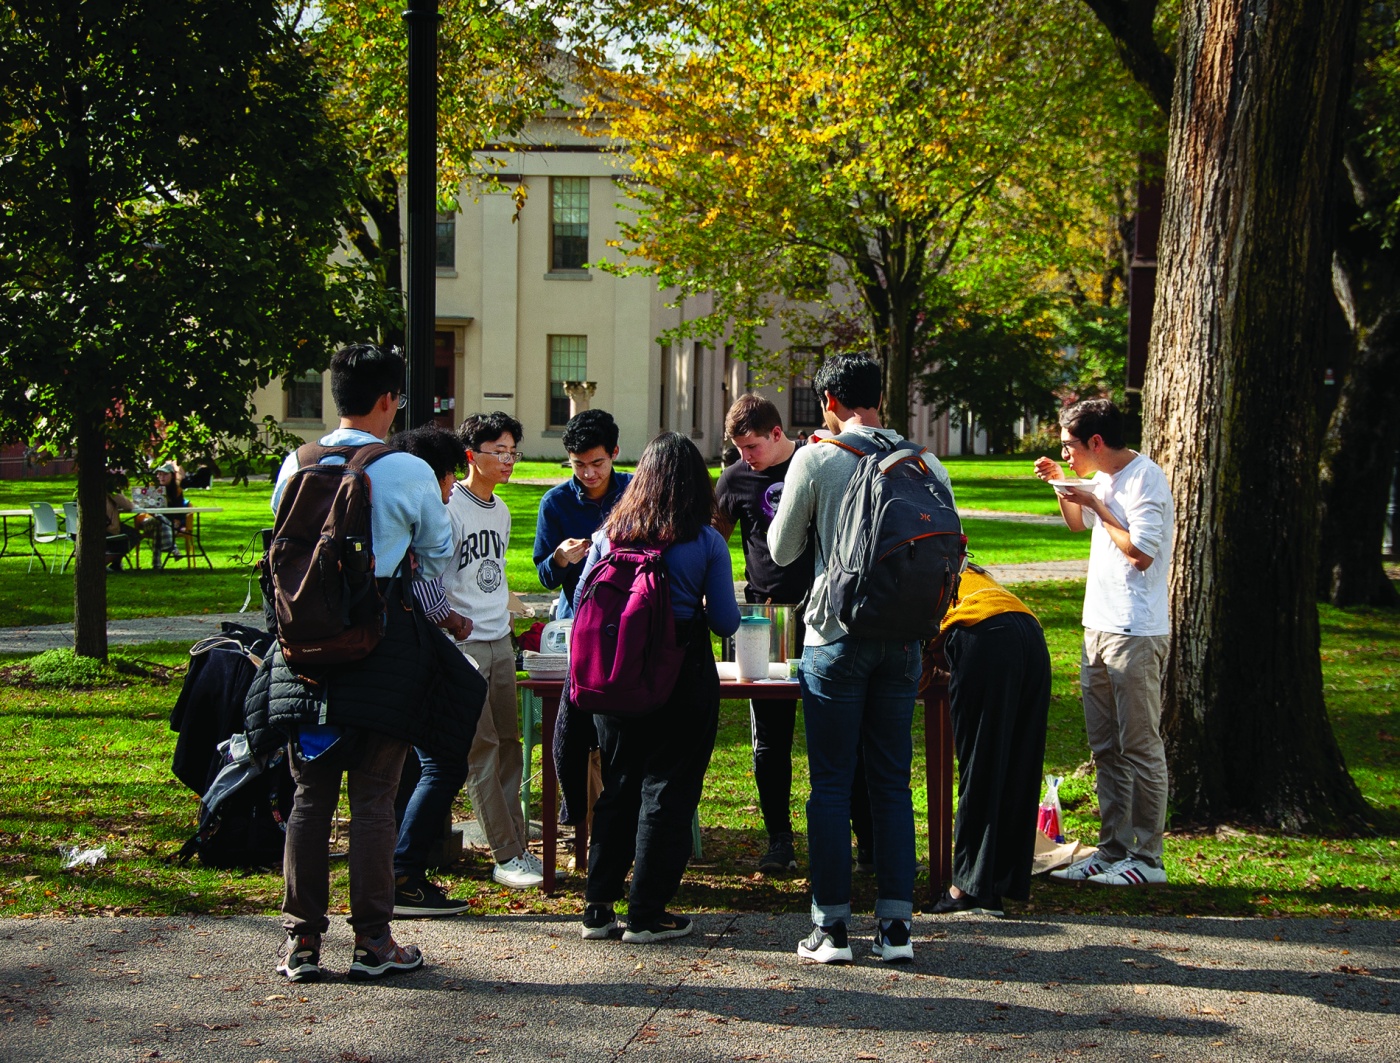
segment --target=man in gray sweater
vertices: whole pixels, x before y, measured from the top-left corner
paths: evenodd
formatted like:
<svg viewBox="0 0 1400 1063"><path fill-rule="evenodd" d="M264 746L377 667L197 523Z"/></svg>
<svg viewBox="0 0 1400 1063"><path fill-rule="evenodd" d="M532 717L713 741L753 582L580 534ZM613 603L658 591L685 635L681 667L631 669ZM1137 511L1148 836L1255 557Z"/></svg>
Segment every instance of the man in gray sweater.
<svg viewBox="0 0 1400 1063"><path fill-rule="evenodd" d="M805 618L806 634L800 674L812 794L807 803L808 844L813 894L811 935L797 946L798 956L820 962L848 962L853 958L846 927L851 917L850 802L858 747L863 747L874 831L877 892L873 954L885 961L912 960L911 925L915 860L913 812L910 787L913 711L921 670L921 646L916 634L904 641L853 637L841 625L831 607L827 571L845 488L855 473L860 456L841 445L840 433L893 445L903 437L879 423L882 379L880 364L861 356L836 356L822 363L813 384L827 427L839 437L797 449L787 474L780 506L767 534L773 562L787 566L799 558L813 533L816 538L815 577ZM947 484L947 471L930 454L924 457L937 476Z"/></svg>

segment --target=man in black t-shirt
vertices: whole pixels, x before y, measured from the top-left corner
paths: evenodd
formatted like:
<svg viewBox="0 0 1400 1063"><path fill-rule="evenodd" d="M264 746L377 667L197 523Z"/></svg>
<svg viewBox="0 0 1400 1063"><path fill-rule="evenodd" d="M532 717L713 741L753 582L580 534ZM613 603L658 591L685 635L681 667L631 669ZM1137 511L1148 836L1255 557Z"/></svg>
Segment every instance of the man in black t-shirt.
<svg viewBox="0 0 1400 1063"><path fill-rule="evenodd" d="M742 458L723 471L717 484L717 528L727 539L736 525L740 528L745 562L747 602L795 605L804 600L813 578L814 556L811 544L798 562L786 567L775 565L768 550L766 534L780 503L784 479L797 445L784 434L780 412L772 402L755 394L742 395L727 412L725 431ZM791 815L791 753L797 701L751 700L754 775L769 848L758 865L762 872L796 871Z"/></svg>

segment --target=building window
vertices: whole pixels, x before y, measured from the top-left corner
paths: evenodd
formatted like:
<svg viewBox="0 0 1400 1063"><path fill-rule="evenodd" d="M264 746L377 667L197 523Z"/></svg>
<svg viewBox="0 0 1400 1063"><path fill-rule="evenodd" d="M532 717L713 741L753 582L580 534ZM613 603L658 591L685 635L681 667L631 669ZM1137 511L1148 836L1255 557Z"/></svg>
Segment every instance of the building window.
<svg viewBox="0 0 1400 1063"><path fill-rule="evenodd" d="M588 258L589 178L553 178L550 183L551 191L551 246L549 267L551 271L583 270Z"/></svg>
<svg viewBox="0 0 1400 1063"><path fill-rule="evenodd" d="M436 223L436 268L450 270L455 270L455 215L447 214L439 214Z"/></svg>
<svg viewBox="0 0 1400 1063"><path fill-rule="evenodd" d="M286 420L306 420L319 422L323 420L322 389L322 374L317 371L310 371L286 380L284 387L286 398Z"/></svg>
<svg viewBox="0 0 1400 1063"><path fill-rule="evenodd" d="M789 426L796 429L824 427L822 407L812 388L812 381L822 357L822 348L818 347L792 348L790 361L794 370L789 380L790 407Z"/></svg>
<svg viewBox="0 0 1400 1063"><path fill-rule="evenodd" d="M570 381L583 381L587 379L587 336L567 335L550 335L549 340L549 427L564 427L570 418L570 402L563 385Z"/></svg>

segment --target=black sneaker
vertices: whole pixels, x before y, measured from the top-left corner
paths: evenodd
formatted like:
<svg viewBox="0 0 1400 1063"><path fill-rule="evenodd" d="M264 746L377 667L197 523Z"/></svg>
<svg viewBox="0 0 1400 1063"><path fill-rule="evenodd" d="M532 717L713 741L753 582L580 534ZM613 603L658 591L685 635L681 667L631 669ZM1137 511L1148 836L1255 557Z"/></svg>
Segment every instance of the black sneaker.
<svg viewBox="0 0 1400 1063"><path fill-rule="evenodd" d="M623 927L618 920L612 907L600 904L588 904L585 909L581 931L582 939L601 940L621 936Z"/></svg>
<svg viewBox="0 0 1400 1063"><path fill-rule="evenodd" d="M810 936L798 944L797 953L800 957L822 963L847 963L852 961L853 955L848 942L847 929L844 921L838 921L829 926L814 926Z"/></svg>
<svg viewBox="0 0 1400 1063"><path fill-rule="evenodd" d="M627 928L623 934L623 941L630 943L651 943L689 935L694 929L693 922L687 917L667 912L643 925L630 920Z"/></svg>
<svg viewBox="0 0 1400 1063"><path fill-rule="evenodd" d="M421 966L425 960L416 946L399 946L389 935L380 946L374 946L364 937L357 935L352 963L347 973L350 979L363 980L415 969Z"/></svg>
<svg viewBox="0 0 1400 1063"><path fill-rule="evenodd" d="M798 869L791 835L778 835L770 837L767 851L758 864L758 871L766 873L791 873Z"/></svg>
<svg viewBox="0 0 1400 1063"><path fill-rule="evenodd" d="M431 917L455 915L467 911L470 906L467 902L449 898L438 885L421 879L417 884L409 884L406 880L401 886L396 884L393 913L395 917Z"/></svg>
<svg viewBox="0 0 1400 1063"><path fill-rule="evenodd" d="M966 914L982 914L1000 917L1004 915L1001 899L997 897L980 898L964 893L958 897L952 897L950 889L946 889L932 909L932 914L939 915Z"/></svg>
<svg viewBox="0 0 1400 1063"><path fill-rule="evenodd" d="M879 919L876 926L872 947L873 955L886 962L908 962L913 960L913 947L910 939L911 925L909 921L898 919L883 920Z"/></svg>
<svg viewBox="0 0 1400 1063"><path fill-rule="evenodd" d="M322 974L319 963L320 936L315 934L299 935L289 934L280 953L276 971L292 982L308 982L320 980Z"/></svg>

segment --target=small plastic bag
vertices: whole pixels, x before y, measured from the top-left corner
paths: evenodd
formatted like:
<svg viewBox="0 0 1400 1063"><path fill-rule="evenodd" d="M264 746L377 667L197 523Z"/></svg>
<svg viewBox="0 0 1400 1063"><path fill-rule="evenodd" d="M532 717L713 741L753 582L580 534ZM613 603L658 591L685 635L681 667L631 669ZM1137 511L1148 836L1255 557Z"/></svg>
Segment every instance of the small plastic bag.
<svg viewBox="0 0 1400 1063"><path fill-rule="evenodd" d="M1039 806L1038 815L1038 829L1048 838L1057 843L1064 843L1065 839L1061 829L1062 813L1058 792L1058 788L1062 781L1062 777L1047 774L1045 795Z"/></svg>
<svg viewBox="0 0 1400 1063"><path fill-rule="evenodd" d="M68 870L83 866L94 867L107 859L107 850L105 846L83 849L78 846L60 846L59 851L63 861L63 869Z"/></svg>

